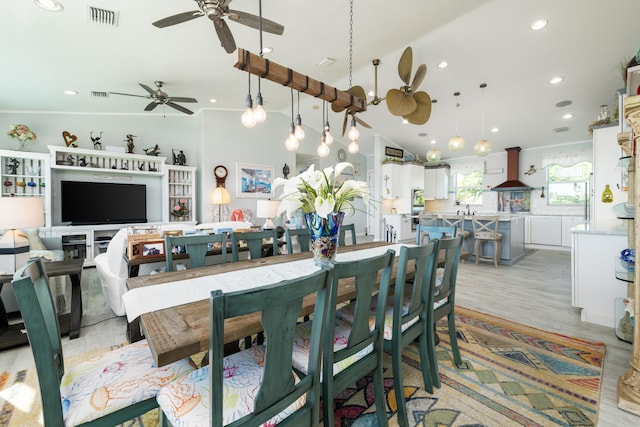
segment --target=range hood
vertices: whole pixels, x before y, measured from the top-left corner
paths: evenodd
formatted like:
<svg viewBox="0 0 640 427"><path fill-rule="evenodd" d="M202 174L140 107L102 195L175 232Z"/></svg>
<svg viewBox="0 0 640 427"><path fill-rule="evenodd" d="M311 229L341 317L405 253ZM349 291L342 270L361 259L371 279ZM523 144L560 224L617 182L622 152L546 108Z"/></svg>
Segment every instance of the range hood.
<svg viewBox="0 0 640 427"><path fill-rule="evenodd" d="M513 147L504 149L507 151L507 181L503 182L490 190L494 191L532 191L533 188L519 181L519 153L521 149L520 147Z"/></svg>

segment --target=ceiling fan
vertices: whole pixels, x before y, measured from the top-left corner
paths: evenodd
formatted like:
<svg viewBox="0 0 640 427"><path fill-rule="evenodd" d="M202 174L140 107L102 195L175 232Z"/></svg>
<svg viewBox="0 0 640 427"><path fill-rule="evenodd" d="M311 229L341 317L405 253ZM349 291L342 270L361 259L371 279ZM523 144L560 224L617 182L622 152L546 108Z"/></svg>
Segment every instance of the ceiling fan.
<svg viewBox="0 0 640 427"><path fill-rule="evenodd" d="M348 121L348 117L351 115L353 119L362 126L366 128L371 128L371 126L358 117L357 117L355 112L348 108L343 107L332 104L331 107L333 112L339 113L345 111L342 129L342 135L344 136L347 126ZM363 87L359 86L354 86L350 89L345 91L350 93L354 96L358 98L362 99L366 101L366 93Z"/></svg>
<svg viewBox="0 0 640 427"><path fill-rule="evenodd" d="M394 115L401 116L410 123L418 125L426 123L430 119L432 102L430 96L426 92L417 90L426 75L427 69L425 64L421 64L417 69L412 82L411 80L412 64L413 60L412 49L410 46L406 48L401 56L398 66L398 71L400 78L405 84L398 89L390 89L387 93L385 98L389 112ZM378 98L376 93L374 101L380 102L382 99ZM377 65L374 59L374 66L376 66L376 80L377 78Z"/></svg>
<svg viewBox="0 0 640 427"><path fill-rule="evenodd" d="M233 0L224 0L220 1L208 0L193 0L197 3L200 10L180 13L151 23L158 28L162 28L191 20L206 15L213 23L217 34L222 46L228 54L236 51L236 45L232 34L227 24L223 18L227 18L238 23L273 34L282 35L284 31L284 26L275 22L252 14L245 12L229 9L228 5ZM259 22L262 21L262 29Z"/></svg>
<svg viewBox="0 0 640 427"><path fill-rule="evenodd" d="M176 103L177 102L181 102L194 103L198 102L195 98L183 97L171 97L161 89L163 86L164 82L160 81L153 81L157 88L156 90L151 89L150 87L142 83L138 84L149 93L146 95L139 95L115 92L110 92L111 94L140 97L153 100L143 109L146 111L151 111L159 105L163 104L189 115L193 115L192 111Z"/></svg>

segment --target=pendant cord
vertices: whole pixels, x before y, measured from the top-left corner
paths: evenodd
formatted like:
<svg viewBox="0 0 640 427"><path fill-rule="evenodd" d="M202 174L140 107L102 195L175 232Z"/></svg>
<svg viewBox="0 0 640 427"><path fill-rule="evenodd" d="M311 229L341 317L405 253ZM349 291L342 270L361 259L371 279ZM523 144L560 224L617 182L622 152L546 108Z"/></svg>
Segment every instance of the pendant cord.
<svg viewBox="0 0 640 427"><path fill-rule="evenodd" d="M293 88L290 88L291 100L291 121L293 124L294 120L294 105L293 107L294 101L293 92Z"/></svg>
<svg viewBox="0 0 640 427"><path fill-rule="evenodd" d="M349 26L350 24L349 33L349 92L352 87L352 67L353 45L353 0L350 0L350 17Z"/></svg>
<svg viewBox="0 0 640 427"><path fill-rule="evenodd" d="M259 0L259 35L260 53L260 57L263 57L263 35L262 14L262 0ZM262 95L261 94L261 79L262 78L258 77L258 94Z"/></svg>
<svg viewBox="0 0 640 427"><path fill-rule="evenodd" d="M299 116L299 109L300 97L300 93L298 90L297 95L297 113Z"/></svg>

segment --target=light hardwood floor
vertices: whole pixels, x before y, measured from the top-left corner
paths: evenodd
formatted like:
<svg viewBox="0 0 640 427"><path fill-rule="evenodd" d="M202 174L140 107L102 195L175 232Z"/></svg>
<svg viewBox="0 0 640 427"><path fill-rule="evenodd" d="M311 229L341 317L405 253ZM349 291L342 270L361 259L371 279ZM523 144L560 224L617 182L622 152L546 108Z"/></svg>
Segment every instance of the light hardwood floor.
<svg viewBox="0 0 640 427"><path fill-rule="evenodd" d="M476 265L468 262L460 265L457 284L457 304L489 313L542 329L570 336L603 342L607 344L604 366L604 382L602 386L599 421L598 426L609 426L614 427L640 425L640 418L617 408L616 390L618 377L628 369L631 352L631 345L618 340L611 328L581 322L579 309L571 307L571 289L570 252L535 250L514 266L501 266L496 269L491 263ZM75 340L63 339L65 355L72 355L125 342L125 318L114 316L102 296L96 270L88 267L83 273L82 281L84 308L83 326L80 338ZM15 371L33 366L33 359L29 347L0 351L0 370ZM614 304L606 300L604 304Z"/></svg>

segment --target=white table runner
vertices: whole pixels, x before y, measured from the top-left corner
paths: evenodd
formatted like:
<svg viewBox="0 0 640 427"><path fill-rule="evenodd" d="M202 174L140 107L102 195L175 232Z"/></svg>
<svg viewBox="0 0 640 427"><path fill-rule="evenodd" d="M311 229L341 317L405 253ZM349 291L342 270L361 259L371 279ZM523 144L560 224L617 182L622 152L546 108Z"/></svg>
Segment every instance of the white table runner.
<svg viewBox="0 0 640 427"><path fill-rule="evenodd" d="M143 314L188 303L209 299L211 291L220 289L224 292L243 290L260 287L311 274L319 270L311 258L306 260L293 261L270 266L266 266L246 269L236 271L142 287L127 291L122 297L126 310L128 321L132 321ZM390 249L394 250L398 257L401 246L415 246L396 244L343 253L338 253L336 258L338 262L344 262L367 258L380 255Z"/></svg>

